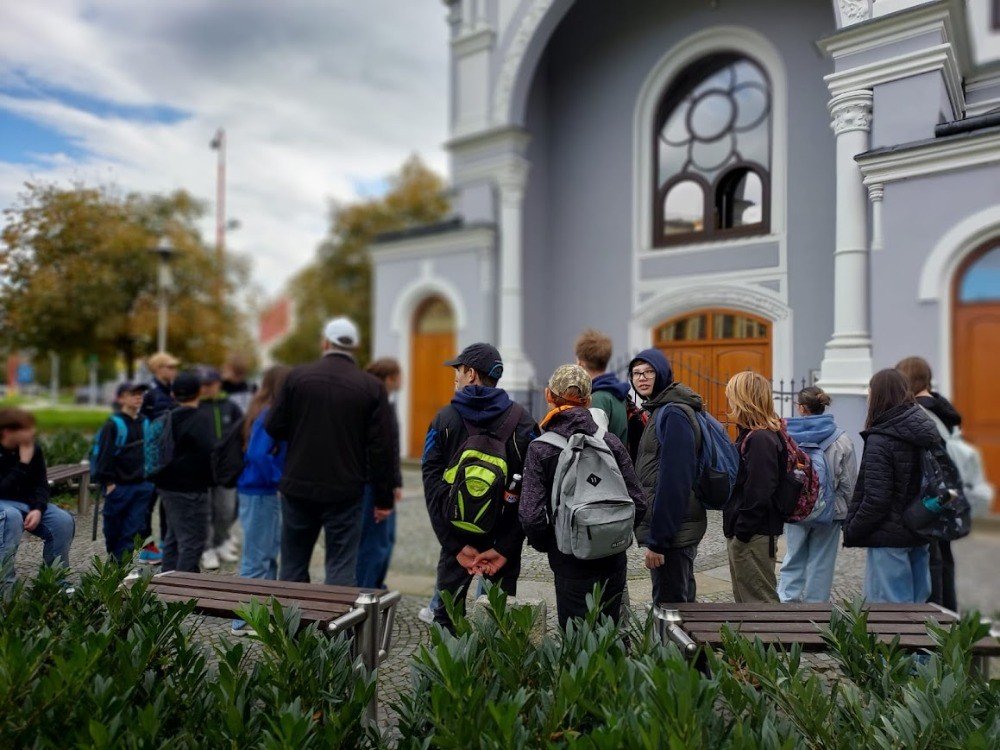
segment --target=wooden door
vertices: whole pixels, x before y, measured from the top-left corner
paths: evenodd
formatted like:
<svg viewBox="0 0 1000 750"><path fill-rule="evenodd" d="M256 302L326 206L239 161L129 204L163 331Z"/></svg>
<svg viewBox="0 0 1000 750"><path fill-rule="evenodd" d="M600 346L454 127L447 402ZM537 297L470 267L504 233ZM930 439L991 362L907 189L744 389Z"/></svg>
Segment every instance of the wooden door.
<svg viewBox="0 0 1000 750"><path fill-rule="evenodd" d="M427 429L437 411L451 400L454 390L454 371L443 364L456 355L456 338L453 312L447 302L437 296L424 301L415 311L411 342L411 366L408 379L410 408L408 454L412 457L419 457L422 453Z"/></svg>
<svg viewBox="0 0 1000 750"><path fill-rule="evenodd" d="M953 392L955 406L963 416L963 432L967 440L982 450L987 477L994 484L1000 483L1000 399L997 395L997 375L1000 370L1000 243L994 242L973 255L956 276L953 323ZM993 512L1000 512L1000 495L994 501Z"/></svg>
<svg viewBox="0 0 1000 750"><path fill-rule="evenodd" d="M771 324L766 320L736 311L720 309L696 311L658 326L653 332L653 342L670 360L677 380L688 385L700 394L705 401L707 410L721 422L728 422L728 404L725 397L725 385L735 372L751 369L770 379L772 371L771 340Z"/></svg>

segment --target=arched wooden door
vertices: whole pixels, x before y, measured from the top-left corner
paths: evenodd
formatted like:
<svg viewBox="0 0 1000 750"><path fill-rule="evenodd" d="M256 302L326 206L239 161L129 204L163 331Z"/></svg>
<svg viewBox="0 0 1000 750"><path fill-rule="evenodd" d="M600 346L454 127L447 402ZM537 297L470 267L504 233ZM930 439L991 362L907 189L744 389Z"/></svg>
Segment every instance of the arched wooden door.
<svg viewBox="0 0 1000 750"><path fill-rule="evenodd" d="M955 405L963 417L963 432L966 438L982 451L988 480L995 484L1000 482L1000 400L997 396L997 374L1000 370L1000 240L995 240L975 253L965 262L956 275L953 314L953 392ZM1000 495L994 502L993 510L1000 513Z"/></svg>
<svg viewBox="0 0 1000 750"><path fill-rule="evenodd" d="M662 324L653 330L653 344L670 359L676 379L688 385L702 395L710 412L722 422L727 421L728 406L725 396L725 385L733 373L750 369L771 378L772 370L771 336L772 328L770 321L741 312L723 309L706 309L692 312Z"/></svg>
<svg viewBox="0 0 1000 750"><path fill-rule="evenodd" d="M454 374L452 370L444 366L444 362L454 357L456 352L456 337L454 313L449 304L441 297L430 297L422 302L414 313L411 342L411 366L408 380L410 408L408 454L413 457L419 457L422 453L424 441L428 427L437 411L449 402L454 392Z"/></svg>

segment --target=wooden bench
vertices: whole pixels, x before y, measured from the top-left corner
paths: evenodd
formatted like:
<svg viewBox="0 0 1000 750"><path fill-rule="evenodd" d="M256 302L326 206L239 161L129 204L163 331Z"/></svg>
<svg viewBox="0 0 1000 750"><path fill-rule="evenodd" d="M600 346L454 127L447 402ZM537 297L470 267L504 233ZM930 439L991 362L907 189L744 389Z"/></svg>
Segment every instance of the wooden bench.
<svg viewBox="0 0 1000 750"><path fill-rule="evenodd" d="M399 592L370 589L242 578L231 576L187 573L170 571L151 576L149 589L165 602L195 602L195 611L201 614L227 618L236 617L235 610L255 600L265 604L272 597L284 606L295 604L300 608L303 625L314 624L322 631L332 636L341 633L351 634L354 653L367 673L377 676L377 668L390 651L396 604L401 600ZM368 708L368 720L374 726L377 721L377 689ZM130 584L139 578L126 579Z"/></svg>
<svg viewBox="0 0 1000 750"><path fill-rule="evenodd" d="M47 467L47 480L50 487L56 484L78 480L78 513L83 514L92 508L93 512L92 535L92 541L96 541L100 503L99 496L97 502L91 503L90 486L90 476L89 463L85 461L77 464L64 464Z"/></svg>
<svg viewBox="0 0 1000 750"><path fill-rule="evenodd" d="M763 643L784 646L800 645L807 652L827 651L827 645L819 632L829 624L835 606L828 603L812 604L798 603L774 604L684 603L656 606L654 612L661 638L673 642L686 654L695 655L699 647L718 648L722 645L722 630L723 624L752 640L758 637ZM900 648L909 651L919 651L932 648L936 645L927 632L928 620L943 626L960 620L956 613L934 604L869 604L865 607L868 618L868 630L886 643L898 636ZM1000 655L1000 641L992 635L974 644L973 655L983 660Z"/></svg>

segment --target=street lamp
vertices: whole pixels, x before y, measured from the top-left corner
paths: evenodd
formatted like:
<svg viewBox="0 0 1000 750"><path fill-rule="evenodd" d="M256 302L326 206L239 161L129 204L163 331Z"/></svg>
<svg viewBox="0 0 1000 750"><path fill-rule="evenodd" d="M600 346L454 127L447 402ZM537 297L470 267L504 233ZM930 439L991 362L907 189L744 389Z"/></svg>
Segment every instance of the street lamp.
<svg viewBox="0 0 1000 750"><path fill-rule="evenodd" d="M161 352L166 351L168 315L168 294L172 286L172 278L169 264L172 257L176 251L168 237L162 236L156 246L150 249L151 252L156 253L159 259L158 272L158 317L157 350Z"/></svg>

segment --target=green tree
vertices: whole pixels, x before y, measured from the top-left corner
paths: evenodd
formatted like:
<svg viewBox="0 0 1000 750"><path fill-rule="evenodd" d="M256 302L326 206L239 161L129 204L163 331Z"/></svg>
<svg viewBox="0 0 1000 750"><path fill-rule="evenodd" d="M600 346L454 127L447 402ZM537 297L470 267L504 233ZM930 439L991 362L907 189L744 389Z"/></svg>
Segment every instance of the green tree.
<svg viewBox="0 0 1000 750"><path fill-rule="evenodd" d="M383 196L345 205L331 205L331 231L318 248L315 260L292 279L288 287L296 308L296 328L275 351L276 359L293 364L316 358L322 324L328 318L337 315L348 315L358 323L362 337L361 360L368 359L371 342L371 268L367 251L376 235L440 221L450 210L443 178L425 165L419 157L412 155L390 179L388 191Z"/></svg>
<svg viewBox="0 0 1000 750"><path fill-rule="evenodd" d="M205 207L183 190L167 195L118 194L110 188L79 185L67 189L52 185L28 184L18 203L5 211L6 224L0 237L0 338L9 348L55 351L67 357L95 354L107 359L119 354L131 374L136 358L152 352L156 344L157 308L157 258L150 251L160 235L167 235L176 250L171 265L174 283L169 305L169 349L186 361L220 362L228 349L247 344L248 338L231 298L233 288L247 279L246 264L230 259L223 271L223 302L216 302L214 282L219 272L213 253L205 246L195 225Z"/></svg>

